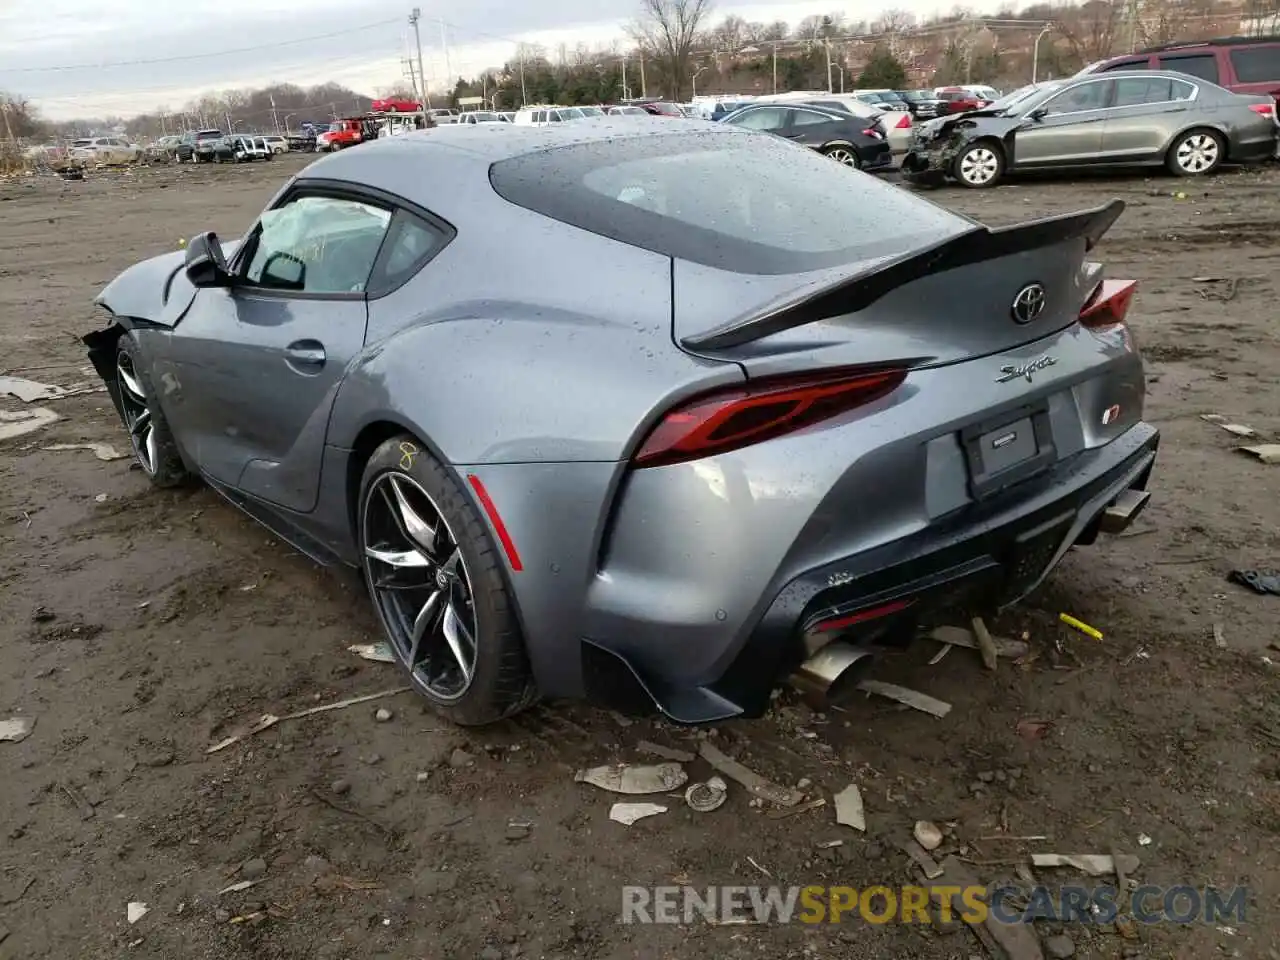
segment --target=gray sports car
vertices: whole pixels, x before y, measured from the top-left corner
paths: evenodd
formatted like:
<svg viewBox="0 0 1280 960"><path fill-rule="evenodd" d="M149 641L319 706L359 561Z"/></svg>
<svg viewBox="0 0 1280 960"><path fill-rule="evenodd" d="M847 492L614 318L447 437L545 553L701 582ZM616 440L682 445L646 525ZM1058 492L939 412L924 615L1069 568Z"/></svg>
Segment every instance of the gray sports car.
<svg viewBox="0 0 1280 960"><path fill-rule="evenodd" d="M1276 103L1271 97L1239 95L1196 77L1168 71L1136 70L1084 76L1031 88L982 109L931 121L918 128L901 167L907 179L928 184L951 178L965 187L992 187L1009 173L1094 166L1165 166L1175 175L1192 176L1211 174L1220 164L1262 162L1275 156L1277 145Z"/></svg>
<svg viewBox="0 0 1280 960"><path fill-rule="evenodd" d="M1037 585L1071 546L1124 527L1144 504L1159 434L1143 420L1144 368L1125 320L1134 284L1110 279L1087 256L1123 205L992 230L784 140L719 124L658 129L604 119L542 128L476 126L446 138L413 133L321 158L286 184L243 238L226 244L210 233L126 270L97 297L108 321L84 341L124 421L140 468L159 487L200 479L314 559L361 570L383 628L417 689L446 715L465 725L496 720L542 696L590 698L624 711L654 711L687 723L761 714L776 684L804 662L827 670L865 658L866 644L899 642L961 595L986 606L1012 603Z"/></svg>

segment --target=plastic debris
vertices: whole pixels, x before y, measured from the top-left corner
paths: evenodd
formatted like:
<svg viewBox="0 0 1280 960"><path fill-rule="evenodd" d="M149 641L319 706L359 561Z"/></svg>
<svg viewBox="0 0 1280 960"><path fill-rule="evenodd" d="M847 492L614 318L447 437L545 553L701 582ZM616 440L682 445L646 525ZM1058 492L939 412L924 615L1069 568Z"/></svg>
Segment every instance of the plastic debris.
<svg viewBox="0 0 1280 960"><path fill-rule="evenodd" d="M1269 569L1267 570L1234 570L1229 573L1227 580L1248 587L1260 594L1267 594L1280 595L1280 572Z"/></svg>
<svg viewBox="0 0 1280 960"><path fill-rule="evenodd" d="M140 920L149 912L150 908L146 903L136 901L127 903L127 920L130 925L136 924Z"/></svg>
<svg viewBox="0 0 1280 960"><path fill-rule="evenodd" d="M126 458L127 454L120 452L110 444L102 443L83 443L79 444L52 444L41 449L51 452L82 450L92 451L97 459L108 462Z"/></svg>
<svg viewBox="0 0 1280 960"><path fill-rule="evenodd" d="M672 762L653 765L605 765L578 771L574 781L587 783L610 792L632 795L652 794L672 791L685 784L689 778L679 763Z"/></svg>
<svg viewBox="0 0 1280 960"><path fill-rule="evenodd" d="M1064 613L1059 613L1059 619L1061 622L1083 634L1088 636L1097 641L1103 640L1103 633L1095 628L1068 614Z"/></svg>
<svg viewBox="0 0 1280 960"><path fill-rule="evenodd" d="M710 812L722 806L727 797L727 784L720 776L713 776L704 783L694 783L689 786L685 794L685 800L689 807L698 812L703 813Z"/></svg>
<svg viewBox="0 0 1280 960"><path fill-rule="evenodd" d="M0 397L10 395L23 402L29 403L40 400L57 399L67 392L62 388L55 385L42 383L17 377L0 376Z"/></svg>
<svg viewBox="0 0 1280 960"><path fill-rule="evenodd" d="M1241 452L1252 455L1265 464L1275 464L1280 463L1280 444L1271 443L1236 448Z"/></svg>
<svg viewBox="0 0 1280 960"><path fill-rule="evenodd" d="M46 408L34 408L27 411L20 411L15 413L0 411L0 440L8 440L34 432L60 419L59 414Z"/></svg>
<svg viewBox="0 0 1280 960"><path fill-rule="evenodd" d="M833 799L836 812L836 822L865 833L866 827L863 800L857 785L851 784L835 795Z"/></svg>
<svg viewBox="0 0 1280 960"><path fill-rule="evenodd" d="M668 808L659 804L647 802L617 802L610 809L610 820L629 826L643 818L667 812Z"/></svg>
<svg viewBox="0 0 1280 960"><path fill-rule="evenodd" d="M36 722L34 717L14 717L0 722L0 742L20 742L28 737L32 731Z"/></svg>
<svg viewBox="0 0 1280 960"><path fill-rule="evenodd" d="M696 755L690 752L657 744L643 739L636 746L637 751L643 754L654 756L664 759L684 763L691 762L695 759Z"/></svg>
<svg viewBox="0 0 1280 960"><path fill-rule="evenodd" d="M785 807L794 807L803 800L803 793L776 784L757 774L737 761L729 757L708 741L702 741L699 749L700 755L720 773L742 785L755 797Z"/></svg>
<svg viewBox="0 0 1280 960"><path fill-rule="evenodd" d="M924 850L932 851L938 848L943 840L943 835L940 829L934 824L928 821L921 820L914 823L913 834L915 839Z"/></svg>
<svg viewBox="0 0 1280 960"><path fill-rule="evenodd" d="M357 644L348 647L348 651L355 654L361 658L369 661L385 663L397 663L396 657L389 643L384 640L376 643L366 644Z"/></svg>
<svg viewBox="0 0 1280 960"><path fill-rule="evenodd" d="M1150 846L1153 842L1153 838L1145 834L1138 834L1137 841L1140 846Z"/></svg>
<svg viewBox="0 0 1280 960"><path fill-rule="evenodd" d="M1223 625L1217 623L1212 624L1212 630L1215 646L1219 649L1226 649L1228 645L1225 637Z"/></svg>
<svg viewBox="0 0 1280 960"><path fill-rule="evenodd" d="M1236 436L1247 437L1251 437L1256 435L1256 431L1252 428L1245 425L1229 422L1226 417L1215 414L1205 414L1200 416L1200 419L1206 422L1214 424Z"/></svg>
<svg viewBox="0 0 1280 960"><path fill-rule="evenodd" d="M257 885L263 881L259 879L257 880L246 880L235 883L217 892L219 896L230 893L241 892Z"/></svg>
<svg viewBox="0 0 1280 960"><path fill-rule="evenodd" d="M952 710L952 705L923 693L882 681L864 680L856 688L869 694L873 694L888 698L939 718L944 718Z"/></svg>
<svg viewBox="0 0 1280 960"><path fill-rule="evenodd" d="M1117 869L1127 875L1133 873L1140 864L1139 858L1132 855L1119 855L1081 854L1068 855L1053 853L1034 853L1030 856L1034 867L1071 867L1094 876L1117 874Z"/></svg>
<svg viewBox="0 0 1280 960"><path fill-rule="evenodd" d="M401 686L379 692L309 708L282 716L265 714L241 731L236 733L213 745L206 750L207 755L218 752L236 743L249 738L284 721L298 719L316 714L340 709L405 692L412 689L408 686Z"/></svg>

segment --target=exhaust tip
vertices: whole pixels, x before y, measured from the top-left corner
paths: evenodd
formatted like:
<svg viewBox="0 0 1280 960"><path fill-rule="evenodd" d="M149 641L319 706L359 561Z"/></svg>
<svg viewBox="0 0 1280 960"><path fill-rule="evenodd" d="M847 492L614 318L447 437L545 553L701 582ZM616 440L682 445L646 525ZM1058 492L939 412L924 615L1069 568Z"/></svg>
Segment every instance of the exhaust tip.
<svg viewBox="0 0 1280 960"><path fill-rule="evenodd" d="M847 702L874 659L874 653L866 648L840 641L835 641L823 647L803 663L792 679L793 685L810 701L822 707Z"/></svg>

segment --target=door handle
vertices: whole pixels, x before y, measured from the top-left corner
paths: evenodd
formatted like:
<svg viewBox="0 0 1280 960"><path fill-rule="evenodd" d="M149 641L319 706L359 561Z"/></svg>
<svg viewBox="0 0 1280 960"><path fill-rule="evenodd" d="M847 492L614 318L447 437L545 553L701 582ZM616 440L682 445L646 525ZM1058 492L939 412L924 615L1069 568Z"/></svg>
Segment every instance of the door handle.
<svg viewBox="0 0 1280 960"><path fill-rule="evenodd" d="M326 354L322 344L313 340L295 341L286 348L285 353L289 360L297 363L309 365L323 365L326 360Z"/></svg>

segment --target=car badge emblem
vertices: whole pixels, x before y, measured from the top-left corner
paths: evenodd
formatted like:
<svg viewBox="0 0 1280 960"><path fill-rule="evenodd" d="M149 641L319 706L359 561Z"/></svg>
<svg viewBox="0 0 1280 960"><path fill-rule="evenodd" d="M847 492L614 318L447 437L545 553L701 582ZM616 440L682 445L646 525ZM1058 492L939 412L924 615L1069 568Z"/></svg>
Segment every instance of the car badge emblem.
<svg viewBox="0 0 1280 960"><path fill-rule="evenodd" d="M1014 321L1019 324L1028 324L1037 319L1043 312L1047 304L1047 300L1045 287L1039 283L1032 283L1019 290L1013 301L1011 309Z"/></svg>
<svg viewBox="0 0 1280 960"><path fill-rule="evenodd" d="M1000 368L1002 376L997 378L996 383L1004 383L1023 378L1028 382L1032 382L1035 373L1057 363L1057 359L1049 355L1044 355L1025 364L1015 365L1005 365Z"/></svg>

